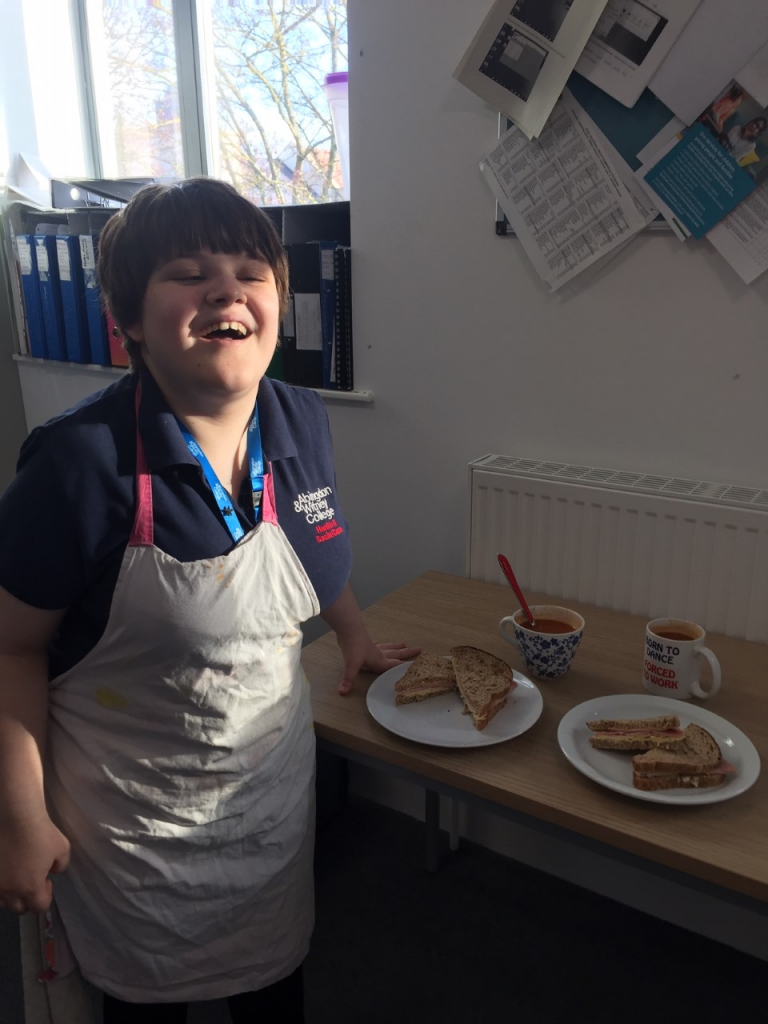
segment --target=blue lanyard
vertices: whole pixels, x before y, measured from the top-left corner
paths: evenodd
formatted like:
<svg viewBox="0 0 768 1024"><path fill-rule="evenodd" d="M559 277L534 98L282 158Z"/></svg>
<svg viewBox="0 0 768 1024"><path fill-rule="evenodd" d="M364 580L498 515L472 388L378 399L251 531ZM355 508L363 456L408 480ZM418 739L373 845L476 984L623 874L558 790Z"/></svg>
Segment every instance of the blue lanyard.
<svg viewBox="0 0 768 1024"><path fill-rule="evenodd" d="M199 461L210 486L225 523L234 541L239 541L245 533L233 508L230 496L219 480L214 470L201 448L177 417L177 422L189 450ZM254 412L247 431L247 446L254 515L254 520L258 520L264 484L263 456L257 407L254 407Z"/></svg>

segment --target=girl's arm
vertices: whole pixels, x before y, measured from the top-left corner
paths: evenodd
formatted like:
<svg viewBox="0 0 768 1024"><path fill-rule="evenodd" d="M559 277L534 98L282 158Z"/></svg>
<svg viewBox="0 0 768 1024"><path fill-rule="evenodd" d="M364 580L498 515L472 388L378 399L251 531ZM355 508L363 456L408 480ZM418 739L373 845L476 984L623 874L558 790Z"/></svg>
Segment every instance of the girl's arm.
<svg viewBox="0 0 768 1024"><path fill-rule="evenodd" d="M46 809L43 782L43 764L48 706L47 648L64 614L64 610L49 611L32 608L0 587L0 905L16 913L45 910L51 902L52 885L47 876L49 872L64 870L69 858L69 843L49 819Z"/></svg>
<svg viewBox="0 0 768 1024"><path fill-rule="evenodd" d="M348 583L335 602L321 612L321 617L334 631L344 659L344 669L339 691L343 696L351 692L356 677L361 670L371 671L379 674L405 661L411 660L420 653L420 648L408 648L404 642L375 644L370 638L359 607Z"/></svg>

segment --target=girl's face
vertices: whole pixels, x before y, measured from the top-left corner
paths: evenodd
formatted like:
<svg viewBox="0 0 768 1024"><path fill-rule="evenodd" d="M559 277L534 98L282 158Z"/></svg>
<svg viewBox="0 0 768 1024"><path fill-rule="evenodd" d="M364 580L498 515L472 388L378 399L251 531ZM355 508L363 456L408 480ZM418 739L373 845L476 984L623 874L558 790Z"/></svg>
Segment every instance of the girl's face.
<svg viewBox="0 0 768 1024"><path fill-rule="evenodd" d="M273 273L266 261L243 254L215 253L204 250L171 260L157 268L150 277L144 297L141 320L127 329L128 335L141 345L144 362L163 390L185 402L198 396L208 401L219 394L223 400L255 393L275 351L279 324L279 300Z"/></svg>

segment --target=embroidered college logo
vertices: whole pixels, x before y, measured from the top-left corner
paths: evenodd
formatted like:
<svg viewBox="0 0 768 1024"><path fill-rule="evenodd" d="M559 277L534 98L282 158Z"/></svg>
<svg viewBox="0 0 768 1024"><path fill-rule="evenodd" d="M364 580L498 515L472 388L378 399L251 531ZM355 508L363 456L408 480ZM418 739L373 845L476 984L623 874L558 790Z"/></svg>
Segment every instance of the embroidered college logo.
<svg viewBox="0 0 768 1024"><path fill-rule="evenodd" d="M343 529L334 517L336 512L330 504L329 498L332 494L332 489L329 485L311 492L306 492L299 494L294 502L295 513L304 514L307 523L315 525L317 543L322 543L343 533Z"/></svg>

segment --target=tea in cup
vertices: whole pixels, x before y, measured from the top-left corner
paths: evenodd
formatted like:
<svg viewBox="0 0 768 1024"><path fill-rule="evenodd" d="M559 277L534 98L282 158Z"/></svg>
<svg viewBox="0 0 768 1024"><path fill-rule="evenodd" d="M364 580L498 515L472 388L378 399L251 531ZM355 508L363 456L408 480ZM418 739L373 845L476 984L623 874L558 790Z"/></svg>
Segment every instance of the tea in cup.
<svg viewBox="0 0 768 1024"><path fill-rule="evenodd" d="M681 699L699 698L704 699L714 696L718 692L721 682L721 669L718 659L710 649L703 645L707 635L702 627L690 621L671 618L658 618L649 622L646 628L645 651L643 666L643 684L646 690L655 695ZM704 690L700 682L701 658L708 660L712 674L712 682L709 690Z"/></svg>
<svg viewBox="0 0 768 1024"><path fill-rule="evenodd" d="M501 635L520 652L527 671L536 678L558 678L567 672L582 638L585 623L581 615L564 607L543 605L530 607L534 623L529 622L522 608L512 615L502 618L499 625Z"/></svg>

